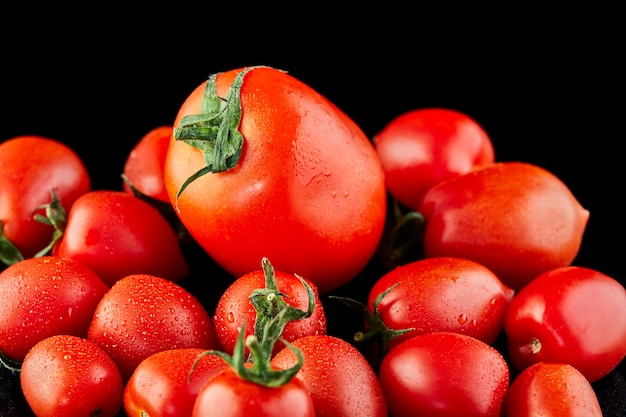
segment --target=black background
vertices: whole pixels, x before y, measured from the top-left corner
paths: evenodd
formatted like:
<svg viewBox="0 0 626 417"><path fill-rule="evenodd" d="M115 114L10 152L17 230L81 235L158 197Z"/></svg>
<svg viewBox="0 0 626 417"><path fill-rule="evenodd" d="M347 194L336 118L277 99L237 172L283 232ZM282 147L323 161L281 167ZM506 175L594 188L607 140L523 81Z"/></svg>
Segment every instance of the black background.
<svg viewBox="0 0 626 417"><path fill-rule="evenodd" d="M330 8L300 9L296 15L260 7L256 10L234 4L193 8L180 3L160 9L130 11L122 9L63 10L59 8L3 11L1 15L0 141L22 134L44 135L70 144L86 162L95 188L120 188L120 173L128 152L141 136L157 125L171 124L185 97L212 73L243 66L264 64L285 70L319 91L355 120L370 138L396 115L415 108L437 106L453 108L465 112L481 123L493 140L497 160L518 160L539 164L563 179L591 215L576 264L595 268L622 281L626 280L623 199L625 177L622 144L624 137L623 32L618 24L616 11L601 9L534 10L520 9L462 10L449 5L433 11L419 4L407 9L390 3L383 9L337 10Z"/></svg>

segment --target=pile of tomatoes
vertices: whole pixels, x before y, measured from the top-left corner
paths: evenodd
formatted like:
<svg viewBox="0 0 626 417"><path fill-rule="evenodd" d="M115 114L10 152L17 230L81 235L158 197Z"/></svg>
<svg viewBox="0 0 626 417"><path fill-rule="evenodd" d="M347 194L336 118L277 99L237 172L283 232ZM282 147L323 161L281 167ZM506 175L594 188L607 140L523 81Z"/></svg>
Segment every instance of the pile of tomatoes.
<svg viewBox="0 0 626 417"><path fill-rule="evenodd" d="M130 149L117 190L92 189L88 168L74 150L53 138L23 135L0 142L0 263L0 349L3 416L283 416L510 416L625 415L626 290L620 282L598 270L574 265L590 214L560 179L542 167L523 162L498 162L487 132L468 115L445 108L418 109L400 115L369 139L355 122L318 92L285 72L260 65L213 74L188 95L171 126L156 126Z"/></svg>

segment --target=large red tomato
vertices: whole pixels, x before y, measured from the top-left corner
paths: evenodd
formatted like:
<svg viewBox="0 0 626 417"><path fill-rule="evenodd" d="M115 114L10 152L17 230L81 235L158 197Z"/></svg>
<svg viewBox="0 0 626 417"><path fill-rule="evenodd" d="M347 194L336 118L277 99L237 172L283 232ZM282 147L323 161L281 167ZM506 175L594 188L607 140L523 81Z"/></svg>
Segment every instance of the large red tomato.
<svg viewBox="0 0 626 417"><path fill-rule="evenodd" d="M262 257L270 258L276 269L305 276L317 285L320 293L325 293L348 282L364 268L375 251L383 232L386 207L386 194L383 171L373 145L354 121L312 88L283 71L266 67L254 67L219 73L197 87L182 104L174 124L175 130L166 158L165 173L166 187L184 225L212 258L235 277L257 269ZM193 145L206 148L205 154Z"/></svg>
<svg viewBox="0 0 626 417"><path fill-rule="evenodd" d="M582 207L570 190L560 179L550 172L533 164L518 162L500 162L437 184L425 194L418 210L425 219L424 250L426 257L449 256L473 260L489 268L509 287L518 290L539 274L571 263L579 251L589 215L589 211Z"/></svg>

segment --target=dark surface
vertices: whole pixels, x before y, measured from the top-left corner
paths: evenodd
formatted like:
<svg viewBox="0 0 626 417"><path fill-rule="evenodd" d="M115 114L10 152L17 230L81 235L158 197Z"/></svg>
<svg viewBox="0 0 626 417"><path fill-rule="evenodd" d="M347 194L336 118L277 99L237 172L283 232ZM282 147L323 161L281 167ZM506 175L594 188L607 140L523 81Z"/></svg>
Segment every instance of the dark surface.
<svg viewBox="0 0 626 417"><path fill-rule="evenodd" d="M143 134L157 125L171 124L183 99L211 73L248 65L264 64L286 70L319 91L354 119L370 137L398 114L418 107L437 106L454 108L473 116L491 136L498 160L519 160L538 164L558 175L592 214L576 264L600 270L624 283L626 279L623 202L624 164L620 143L623 136L623 63L618 59L620 43L610 10L570 10L566 12L514 13L520 21L511 22L508 14L497 20L478 18L461 11L456 15L423 12L417 15L401 10L342 16L329 12L310 26L287 18L275 22L259 19L242 22L231 12L221 15L207 11L177 10L152 10L150 16L130 16L127 11L100 11L63 21L41 10L17 13L0 29L3 65L0 81L1 120L0 141L22 134L39 134L67 142L82 156L91 172L94 188L120 188L119 178L126 155ZM625 416L626 386L623 367L595 385L607 416ZM15 377L2 370L0 377L0 417L29 416L20 400ZM198 276L213 275L213 287L225 286L228 278L195 248L189 248ZM374 261L360 279L337 292L363 297L381 267ZM338 307L345 318L342 323L330 323L331 331L349 337L354 323L344 309L327 302L329 314ZM186 283L209 306L218 293L191 279Z"/></svg>

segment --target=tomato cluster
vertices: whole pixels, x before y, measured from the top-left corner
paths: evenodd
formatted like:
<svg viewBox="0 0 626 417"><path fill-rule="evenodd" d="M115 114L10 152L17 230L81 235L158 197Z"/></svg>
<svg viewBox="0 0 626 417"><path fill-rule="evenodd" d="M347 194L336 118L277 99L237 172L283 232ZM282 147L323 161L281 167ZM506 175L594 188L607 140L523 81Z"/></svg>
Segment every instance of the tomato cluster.
<svg viewBox="0 0 626 417"><path fill-rule="evenodd" d="M247 67L216 74L189 93L172 125L157 126L130 148L118 190L91 189L91 179L78 154L50 137L19 136L0 143L0 353L5 415L204 416L475 416L587 415L624 415L626 402L601 395L626 392L623 370L626 353L626 289L619 281L597 270L574 264L591 214L556 175L531 163L497 161L488 133L471 117L450 109L420 109L398 116L371 139L342 111L310 87L285 72L268 67Z"/></svg>

